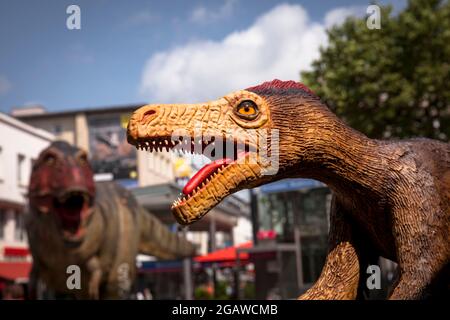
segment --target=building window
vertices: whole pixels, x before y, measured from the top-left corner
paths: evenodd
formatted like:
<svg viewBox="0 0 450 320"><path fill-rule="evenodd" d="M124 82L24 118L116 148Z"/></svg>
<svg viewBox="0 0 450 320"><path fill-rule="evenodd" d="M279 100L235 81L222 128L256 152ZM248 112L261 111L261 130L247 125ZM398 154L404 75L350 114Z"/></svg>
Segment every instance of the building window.
<svg viewBox="0 0 450 320"><path fill-rule="evenodd" d="M18 185L22 187L26 186L27 182L26 184L25 163L25 156L20 154L19 153L17 160L17 177Z"/></svg>
<svg viewBox="0 0 450 320"><path fill-rule="evenodd" d="M62 126L60 124L56 124L53 126L53 130L52 130L55 135L60 135L62 131Z"/></svg>
<svg viewBox="0 0 450 320"><path fill-rule="evenodd" d="M15 228L14 237L16 241L21 241L25 240L25 229L24 214L21 212L17 212L17 211L13 214L15 214Z"/></svg>
<svg viewBox="0 0 450 320"><path fill-rule="evenodd" d="M0 239L4 239L4 232L6 221L6 212L2 209L0 209Z"/></svg>

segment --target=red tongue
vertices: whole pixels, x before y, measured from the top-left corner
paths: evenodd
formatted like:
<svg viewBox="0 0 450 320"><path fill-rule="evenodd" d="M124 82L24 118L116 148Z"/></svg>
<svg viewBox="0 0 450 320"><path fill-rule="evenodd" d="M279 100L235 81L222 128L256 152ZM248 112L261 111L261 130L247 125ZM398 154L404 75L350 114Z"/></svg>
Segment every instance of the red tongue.
<svg viewBox="0 0 450 320"><path fill-rule="evenodd" d="M224 158L226 159L222 159L216 160L208 164L203 167L187 182L186 186L182 189L183 194L187 195L189 194L199 185L212 173L220 167L225 164L232 162L232 159L228 158Z"/></svg>

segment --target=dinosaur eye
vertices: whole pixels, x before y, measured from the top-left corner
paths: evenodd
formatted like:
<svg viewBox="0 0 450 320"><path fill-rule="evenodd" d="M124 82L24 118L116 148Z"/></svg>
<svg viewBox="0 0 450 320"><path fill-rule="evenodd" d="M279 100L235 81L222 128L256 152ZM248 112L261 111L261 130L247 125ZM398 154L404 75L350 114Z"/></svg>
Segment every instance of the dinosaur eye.
<svg viewBox="0 0 450 320"><path fill-rule="evenodd" d="M53 165L55 163L56 159L54 155L50 154L46 155L44 159L44 163L48 165Z"/></svg>
<svg viewBox="0 0 450 320"><path fill-rule="evenodd" d="M82 165L86 165L88 162L86 153L82 152L84 153L80 153L78 156L78 162Z"/></svg>
<svg viewBox="0 0 450 320"><path fill-rule="evenodd" d="M239 117L249 120L253 120L254 119L258 116L259 112L257 105L252 101L250 100L246 100L244 101L243 101L236 107L235 112Z"/></svg>

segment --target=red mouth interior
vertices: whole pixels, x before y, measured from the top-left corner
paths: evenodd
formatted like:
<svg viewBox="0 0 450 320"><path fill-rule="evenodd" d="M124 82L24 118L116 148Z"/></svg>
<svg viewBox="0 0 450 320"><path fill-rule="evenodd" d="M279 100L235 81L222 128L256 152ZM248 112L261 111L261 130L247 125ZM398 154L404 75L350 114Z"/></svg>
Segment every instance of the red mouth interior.
<svg viewBox="0 0 450 320"><path fill-rule="evenodd" d="M81 224L84 217L86 216L90 206L89 201L87 196L82 194L75 194L77 193L69 195L62 200L55 200L55 210L60 218L62 229L74 235L78 234L82 231Z"/></svg>
<svg viewBox="0 0 450 320"><path fill-rule="evenodd" d="M184 195L189 195L199 186L210 176L220 168L223 166L227 166L233 162L237 161L237 158L233 160L234 159L228 158L224 158L215 160L208 164L204 166L189 180L185 186L182 191ZM244 157L248 152L242 151L238 153L238 158Z"/></svg>
<svg viewBox="0 0 450 320"><path fill-rule="evenodd" d="M224 165L227 165L233 161L232 159L228 158L219 159L212 162L208 164L203 167L187 182L186 186L182 189L183 194L188 195L193 192L196 188L212 174Z"/></svg>

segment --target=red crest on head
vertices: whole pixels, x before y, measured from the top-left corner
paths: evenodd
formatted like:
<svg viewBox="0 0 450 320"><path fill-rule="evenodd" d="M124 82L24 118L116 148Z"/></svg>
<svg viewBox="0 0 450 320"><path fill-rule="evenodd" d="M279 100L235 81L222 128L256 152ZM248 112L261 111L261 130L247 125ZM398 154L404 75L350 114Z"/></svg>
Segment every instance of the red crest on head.
<svg viewBox="0 0 450 320"><path fill-rule="evenodd" d="M305 85L301 83L295 81L289 80L291 81L282 81L278 79L274 79L274 80L262 83L262 84L245 89L245 90L252 91L276 90L279 89L283 90L290 89L297 89L313 95L315 95L314 92Z"/></svg>

